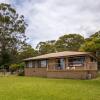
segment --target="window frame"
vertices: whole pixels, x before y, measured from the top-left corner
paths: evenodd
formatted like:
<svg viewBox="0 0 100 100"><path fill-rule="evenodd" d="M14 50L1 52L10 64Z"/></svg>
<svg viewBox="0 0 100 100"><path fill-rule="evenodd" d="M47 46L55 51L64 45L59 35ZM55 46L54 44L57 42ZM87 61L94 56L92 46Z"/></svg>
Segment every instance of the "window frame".
<svg viewBox="0 0 100 100"><path fill-rule="evenodd" d="M38 63L38 68L47 68L47 63L48 65L47 59L45 60L46 59L42 60L39 60ZM42 66L42 62L45 61L45 66Z"/></svg>
<svg viewBox="0 0 100 100"><path fill-rule="evenodd" d="M69 57L68 59L68 65L70 67L84 67L85 60L85 56L74 56L76 57L72 56L74 57ZM69 61L69 60L73 60L71 61ZM82 59L84 60L79 60Z"/></svg>
<svg viewBox="0 0 100 100"><path fill-rule="evenodd" d="M28 61L28 65L27 63L28 67L29 68L33 68L33 64L32 61ZM31 66L30 67L30 65L31 65Z"/></svg>

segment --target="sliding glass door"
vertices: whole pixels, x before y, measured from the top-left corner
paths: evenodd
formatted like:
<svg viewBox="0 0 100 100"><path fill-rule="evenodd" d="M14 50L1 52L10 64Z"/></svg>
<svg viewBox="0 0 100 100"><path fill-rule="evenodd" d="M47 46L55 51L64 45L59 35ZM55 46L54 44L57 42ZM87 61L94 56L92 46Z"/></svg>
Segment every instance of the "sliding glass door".
<svg viewBox="0 0 100 100"><path fill-rule="evenodd" d="M59 58L57 59L56 60L56 69L60 70L63 69L61 70L65 69L65 59L63 58Z"/></svg>

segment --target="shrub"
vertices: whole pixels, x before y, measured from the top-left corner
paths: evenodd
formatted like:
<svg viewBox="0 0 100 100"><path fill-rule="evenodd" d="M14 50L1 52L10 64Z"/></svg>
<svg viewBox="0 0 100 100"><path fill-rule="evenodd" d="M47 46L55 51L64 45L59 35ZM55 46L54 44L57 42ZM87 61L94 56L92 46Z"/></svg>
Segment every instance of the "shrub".
<svg viewBox="0 0 100 100"><path fill-rule="evenodd" d="M24 63L21 63L17 64L11 64L9 68L12 74L14 74L12 73L17 71L19 75L23 75L24 73Z"/></svg>
<svg viewBox="0 0 100 100"><path fill-rule="evenodd" d="M18 76L24 76L24 70L21 70L21 68L18 72Z"/></svg>
<svg viewBox="0 0 100 100"><path fill-rule="evenodd" d="M16 71L18 70L18 64L11 64L9 67L10 70L12 74Z"/></svg>

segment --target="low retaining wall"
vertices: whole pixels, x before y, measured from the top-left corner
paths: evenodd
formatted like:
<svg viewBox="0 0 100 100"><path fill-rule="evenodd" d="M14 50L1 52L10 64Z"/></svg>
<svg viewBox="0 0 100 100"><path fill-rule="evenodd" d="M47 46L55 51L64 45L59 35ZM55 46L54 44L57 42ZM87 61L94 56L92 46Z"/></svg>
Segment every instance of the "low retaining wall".
<svg viewBox="0 0 100 100"><path fill-rule="evenodd" d="M91 70L92 71L82 70L69 70L65 71L48 71L47 73L47 77L52 78L63 78L76 79L88 79L95 78L97 75L97 71Z"/></svg>
<svg viewBox="0 0 100 100"><path fill-rule="evenodd" d="M65 70L61 70L57 71L59 70L53 71L47 71L47 69L45 68L25 68L25 76L38 76L42 77L55 78L63 78L78 79L88 79L95 78L97 75L97 71L95 70L67 70L63 71Z"/></svg>
<svg viewBox="0 0 100 100"><path fill-rule="evenodd" d="M47 75L47 73L46 68L25 68L24 70L25 72L25 76L35 76L46 77Z"/></svg>

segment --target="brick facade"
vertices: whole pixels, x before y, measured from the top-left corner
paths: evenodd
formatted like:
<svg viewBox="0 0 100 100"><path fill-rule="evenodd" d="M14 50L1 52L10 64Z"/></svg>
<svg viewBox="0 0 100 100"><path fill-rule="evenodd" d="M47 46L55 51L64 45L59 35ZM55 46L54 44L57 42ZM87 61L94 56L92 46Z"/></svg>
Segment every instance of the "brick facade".
<svg viewBox="0 0 100 100"><path fill-rule="evenodd" d="M35 76L46 77L47 75L47 73L46 68L25 68L24 70L25 72L25 76Z"/></svg>
<svg viewBox="0 0 100 100"><path fill-rule="evenodd" d="M89 77L89 75L91 75L90 78L95 78L97 75L97 71L93 71L79 70L70 70L68 71L48 71L47 73L47 77L52 78L63 78L76 79L88 79Z"/></svg>
<svg viewBox="0 0 100 100"><path fill-rule="evenodd" d="M61 71L47 71L46 68L25 68L25 76L37 76L41 77L56 78L63 78L78 79L88 79L90 77L91 78L95 78L97 75L97 71L95 70L87 71L89 70L69 70L63 71L65 70ZM89 76L90 75L92 76Z"/></svg>

